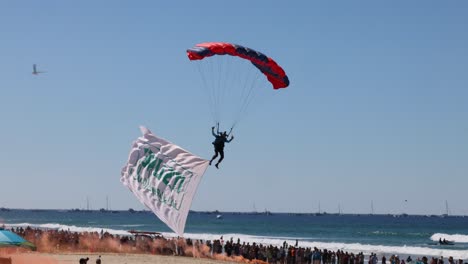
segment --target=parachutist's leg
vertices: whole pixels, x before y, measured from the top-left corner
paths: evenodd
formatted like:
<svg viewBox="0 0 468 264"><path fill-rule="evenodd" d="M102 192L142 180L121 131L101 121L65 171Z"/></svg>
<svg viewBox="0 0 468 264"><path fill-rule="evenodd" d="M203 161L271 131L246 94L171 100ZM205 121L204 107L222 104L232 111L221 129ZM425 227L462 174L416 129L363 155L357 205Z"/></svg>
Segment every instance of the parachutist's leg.
<svg viewBox="0 0 468 264"><path fill-rule="evenodd" d="M210 166L212 162L212 161L217 158L218 154L218 152L219 151L215 150L215 154L212 158L209 163Z"/></svg>
<svg viewBox="0 0 468 264"><path fill-rule="evenodd" d="M218 162L219 164L224 158L224 150L220 150L220 158Z"/></svg>
<svg viewBox="0 0 468 264"><path fill-rule="evenodd" d="M220 151L219 149L220 157L220 158L215 166L218 168L218 166L220 163L224 158L224 151L222 148Z"/></svg>

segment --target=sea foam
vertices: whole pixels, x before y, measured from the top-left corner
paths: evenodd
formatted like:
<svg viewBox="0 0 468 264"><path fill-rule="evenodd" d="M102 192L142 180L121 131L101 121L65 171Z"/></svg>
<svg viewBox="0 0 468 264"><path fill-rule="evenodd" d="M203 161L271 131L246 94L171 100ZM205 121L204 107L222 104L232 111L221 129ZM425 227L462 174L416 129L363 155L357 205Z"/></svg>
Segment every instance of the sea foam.
<svg viewBox="0 0 468 264"><path fill-rule="evenodd" d="M468 243L468 235L458 234L448 234L440 233L436 233L431 236L431 240L439 242L439 239L446 239L446 240L455 242L460 243Z"/></svg>
<svg viewBox="0 0 468 264"><path fill-rule="evenodd" d="M85 232L107 232L111 234L125 236L132 236L132 234L125 230L111 229L107 228L91 227L80 227L72 225L65 225L54 223L39 224L23 223L19 223L17 224L5 224L6 228L19 227L25 228L28 227L49 230L67 231L80 233Z"/></svg>

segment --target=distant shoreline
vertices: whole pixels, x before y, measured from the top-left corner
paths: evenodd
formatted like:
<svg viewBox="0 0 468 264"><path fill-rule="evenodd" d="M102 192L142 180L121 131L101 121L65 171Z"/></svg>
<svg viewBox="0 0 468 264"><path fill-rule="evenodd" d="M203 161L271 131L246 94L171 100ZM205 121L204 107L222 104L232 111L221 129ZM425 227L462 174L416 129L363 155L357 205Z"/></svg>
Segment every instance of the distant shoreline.
<svg viewBox="0 0 468 264"><path fill-rule="evenodd" d="M399 214L383 213L337 213L329 213L325 212L319 213L315 213L279 212L270 212L272 211L255 212L217 211L219 210L211 211L200 211L190 210L189 213L192 214L220 214L243 215L286 215L309 216L374 216L379 217L383 216L398 217L421 217L444 218L450 217L454 218L461 217L468 217L468 215L453 215L443 214L439 215L431 214L409 214L403 213ZM152 212L148 210L134 210L131 208L127 210L117 210L95 209L89 209L91 210L83 209L33 209L15 208L11 208L1 207L0 212L19 211L47 212L74 212L79 213L83 212L92 213L125 213L125 212L138 214L145 213L152 214Z"/></svg>

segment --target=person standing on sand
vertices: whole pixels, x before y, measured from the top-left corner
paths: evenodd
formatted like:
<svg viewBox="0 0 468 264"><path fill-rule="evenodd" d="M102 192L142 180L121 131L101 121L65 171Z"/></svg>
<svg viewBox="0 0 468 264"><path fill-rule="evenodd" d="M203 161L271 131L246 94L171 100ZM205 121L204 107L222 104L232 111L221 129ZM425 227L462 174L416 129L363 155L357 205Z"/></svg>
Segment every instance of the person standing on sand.
<svg viewBox="0 0 468 264"><path fill-rule="evenodd" d="M448 260L448 263L451 264L455 264L454 260L452 256L450 256Z"/></svg>
<svg viewBox="0 0 468 264"><path fill-rule="evenodd" d="M88 257L86 258L82 258L79 260L79 264L87 264L87 263L89 259Z"/></svg>
<svg viewBox="0 0 468 264"><path fill-rule="evenodd" d="M100 255L98 259L96 259L96 264L101 264L102 262L101 261L101 257Z"/></svg>
<svg viewBox="0 0 468 264"><path fill-rule="evenodd" d="M444 264L444 261L443 256L441 256L438 261L438 264Z"/></svg>

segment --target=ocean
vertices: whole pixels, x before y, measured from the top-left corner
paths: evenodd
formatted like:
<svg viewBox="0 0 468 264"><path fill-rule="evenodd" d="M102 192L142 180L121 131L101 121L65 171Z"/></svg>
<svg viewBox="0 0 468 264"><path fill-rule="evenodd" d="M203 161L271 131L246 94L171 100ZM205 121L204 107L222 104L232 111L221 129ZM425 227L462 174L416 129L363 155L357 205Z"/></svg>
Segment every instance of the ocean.
<svg viewBox="0 0 468 264"><path fill-rule="evenodd" d="M453 257L457 259L468 260L468 217L456 216L371 215L303 214L273 213L260 213L194 212L190 211L185 230L185 237L199 239L219 239L222 235L225 241L232 237L236 242L238 238L243 242L279 245L286 241L293 246L297 238L300 246L335 250L339 249L350 252L358 252L384 254L397 254L405 257L409 255L413 257L417 255ZM2 209L0 213L0 223L8 227L27 226L54 229L61 229L80 232L85 231L99 231L104 230L114 234L122 234L127 235L129 230L150 231L162 232L164 236L171 237L176 235L150 211L83 211L61 210L36 210ZM439 237L455 242L454 245L438 245Z"/></svg>

